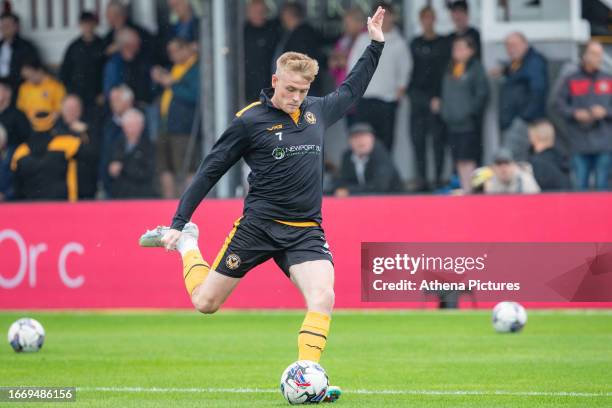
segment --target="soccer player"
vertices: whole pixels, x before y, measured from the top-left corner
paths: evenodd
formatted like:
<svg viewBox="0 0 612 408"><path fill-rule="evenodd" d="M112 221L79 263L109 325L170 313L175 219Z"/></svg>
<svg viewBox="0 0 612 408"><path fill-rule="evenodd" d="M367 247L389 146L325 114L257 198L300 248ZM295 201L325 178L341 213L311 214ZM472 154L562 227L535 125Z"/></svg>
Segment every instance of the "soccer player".
<svg viewBox="0 0 612 408"><path fill-rule="evenodd" d="M371 42L347 78L336 91L323 97L306 97L310 86L318 72L318 62L303 54L287 51L276 60L276 71L272 78L272 88L262 90L260 100L241 109L200 166L190 186L182 196L170 227L159 227L144 234L139 242L141 246L177 249L182 256L184 281L195 309L206 314L216 312L249 270L272 258L303 294L307 305L307 312L298 336L299 360L319 361L326 344L334 301L334 272L331 253L321 226L323 151L323 137L326 129L341 118L344 114L364 93L376 69L384 44L382 26L385 10L379 6L373 16L368 18L367 26ZM212 265L204 261L197 244L198 228L190 220L199 203L227 170L243 156L251 170L249 177L250 190L245 200L243 216L237 220ZM334 401L339 395L339 389L333 387L326 398Z"/></svg>

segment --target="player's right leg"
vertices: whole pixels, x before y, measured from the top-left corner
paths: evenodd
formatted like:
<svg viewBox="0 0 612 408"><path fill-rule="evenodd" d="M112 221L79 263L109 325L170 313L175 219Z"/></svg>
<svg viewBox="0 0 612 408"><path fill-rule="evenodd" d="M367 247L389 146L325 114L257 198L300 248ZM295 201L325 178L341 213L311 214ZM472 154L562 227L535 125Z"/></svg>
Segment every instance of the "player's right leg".
<svg viewBox="0 0 612 408"><path fill-rule="evenodd" d="M195 308L202 313L208 314L216 312L237 285L240 279L229 277L218 273L210 268L209 264L204 260L198 246L199 231L197 225L191 222L185 225L175 249L181 254L183 265L183 278L188 293ZM158 227L151 231L147 231L140 239L140 245L144 247L165 247L162 238L171 230L167 227Z"/></svg>

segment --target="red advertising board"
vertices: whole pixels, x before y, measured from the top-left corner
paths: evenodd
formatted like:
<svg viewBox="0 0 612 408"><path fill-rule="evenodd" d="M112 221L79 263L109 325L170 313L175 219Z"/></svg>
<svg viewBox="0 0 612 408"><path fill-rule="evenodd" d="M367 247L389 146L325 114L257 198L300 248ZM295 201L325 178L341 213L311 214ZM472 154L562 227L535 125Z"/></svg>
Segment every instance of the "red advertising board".
<svg viewBox="0 0 612 408"><path fill-rule="evenodd" d="M54 308L182 308L191 306L182 282L179 254L161 249L142 249L137 244L140 234L146 229L169 222L176 206L176 201L130 201L122 202L0 204L0 309ZM612 242L612 193L548 194L525 196L468 196L462 197L430 196L374 197L338 199L330 198L324 201L324 228L334 256L336 275L336 306L340 308L386 308L423 307L422 303L362 302L360 276L361 242ZM251 271L228 300L226 308L302 308L304 300L274 263L269 262ZM242 200L206 200L194 216L201 229L200 245L207 260L212 260L242 209ZM566 306L611 307L612 303L546 303L539 306Z"/></svg>

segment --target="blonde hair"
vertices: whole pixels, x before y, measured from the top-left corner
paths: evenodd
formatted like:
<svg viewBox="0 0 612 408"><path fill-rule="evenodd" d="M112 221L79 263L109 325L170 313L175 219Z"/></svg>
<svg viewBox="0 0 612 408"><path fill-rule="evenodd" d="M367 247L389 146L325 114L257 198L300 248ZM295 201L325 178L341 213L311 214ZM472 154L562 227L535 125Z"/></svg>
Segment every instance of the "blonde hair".
<svg viewBox="0 0 612 408"><path fill-rule="evenodd" d="M277 75L280 71L299 73L306 81L313 82L319 70L319 66L317 61L304 54L295 52L285 52L276 60L276 71Z"/></svg>

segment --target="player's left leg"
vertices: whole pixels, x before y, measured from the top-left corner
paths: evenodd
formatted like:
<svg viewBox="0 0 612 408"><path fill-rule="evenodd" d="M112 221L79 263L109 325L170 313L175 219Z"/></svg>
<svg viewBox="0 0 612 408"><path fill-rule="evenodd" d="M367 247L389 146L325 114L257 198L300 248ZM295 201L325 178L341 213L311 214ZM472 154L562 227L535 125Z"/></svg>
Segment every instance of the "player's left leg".
<svg viewBox="0 0 612 408"><path fill-rule="evenodd" d="M307 313L298 336L299 360L309 360L318 362L325 347L329 330L334 300L334 271L332 263L327 260L313 260L290 266L289 271L292 280L304 296L307 307Z"/></svg>
<svg viewBox="0 0 612 408"><path fill-rule="evenodd" d="M332 312L335 296L333 288L334 282L334 271L332 263L328 260L314 260L292 265L289 269L291 279L303 294L307 305L307 313L298 334L298 340L299 360L309 360L318 362L325 347L329 333ZM334 402L340 398L341 391L340 387L330 385L327 392L324 402Z"/></svg>

